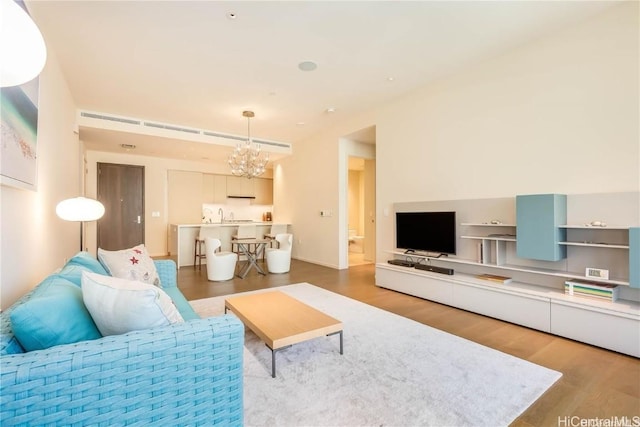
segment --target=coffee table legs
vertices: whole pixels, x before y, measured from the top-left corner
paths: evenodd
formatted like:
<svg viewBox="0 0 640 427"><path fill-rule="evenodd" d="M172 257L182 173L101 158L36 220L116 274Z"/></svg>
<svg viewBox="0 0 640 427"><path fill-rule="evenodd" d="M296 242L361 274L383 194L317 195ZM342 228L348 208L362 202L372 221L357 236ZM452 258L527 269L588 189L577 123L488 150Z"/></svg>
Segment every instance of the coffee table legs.
<svg viewBox="0 0 640 427"><path fill-rule="evenodd" d="M272 353L272 378L276 378L276 352L292 347L292 345L290 345L282 347L275 349L270 348L269 345L265 344L271 351ZM338 334L339 334L340 344L340 354L343 355L343 331L339 331L326 335L328 336L332 336Z"/></svg>
<svg viewBox="0 0 640 427"><path fill-rule="evenodd" d="M339 331L326 335L328 336L332 336L338 334L339 334L340 344L340 353L342 356L343 352L343 331Z"/></svg>
<svg viewBox="0 0 640 427"><path fill-rule="evenodd" d="M291 345L283 347L276 349L272 349L270 348L272 352L272 378L275 378L276 374L276 352L286 349L291 347Z"/></svg>

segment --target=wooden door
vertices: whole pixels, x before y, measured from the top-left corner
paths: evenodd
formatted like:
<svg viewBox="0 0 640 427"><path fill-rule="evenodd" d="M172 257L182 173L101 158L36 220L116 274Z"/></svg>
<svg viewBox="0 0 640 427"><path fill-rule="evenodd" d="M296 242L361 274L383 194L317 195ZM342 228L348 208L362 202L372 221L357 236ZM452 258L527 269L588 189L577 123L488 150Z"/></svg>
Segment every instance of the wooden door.
<svg viewBox="0 0 640 427"><path fill-rule="evenodd" d="M97 247L107 250L119 250L129 248L144 242L144 166L139 166L103 163L97 163L97 199L105 205L105 215L97 222Z"/></svg>

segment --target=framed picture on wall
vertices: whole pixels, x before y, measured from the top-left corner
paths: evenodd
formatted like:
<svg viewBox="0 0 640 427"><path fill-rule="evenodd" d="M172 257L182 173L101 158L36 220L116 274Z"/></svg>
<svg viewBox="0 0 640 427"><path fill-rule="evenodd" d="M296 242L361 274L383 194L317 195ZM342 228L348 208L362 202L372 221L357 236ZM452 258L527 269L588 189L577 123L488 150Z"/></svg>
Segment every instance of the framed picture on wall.
<svg viewBox="0 0 640 427"><path fill-rule="evenodd" d="M38 117L38 100L39 78L36 78L24 84L17 86L0 88L0 124L1 128L0 143L0 183L12 186L37 191L37 139Z"/></svg>

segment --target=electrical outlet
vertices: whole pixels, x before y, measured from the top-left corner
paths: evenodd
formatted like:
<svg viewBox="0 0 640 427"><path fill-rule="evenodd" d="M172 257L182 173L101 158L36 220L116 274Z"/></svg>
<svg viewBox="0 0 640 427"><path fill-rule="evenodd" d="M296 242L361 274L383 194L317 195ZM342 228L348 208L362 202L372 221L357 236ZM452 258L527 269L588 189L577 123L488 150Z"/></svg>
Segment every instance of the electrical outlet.
<svg viewBox="0 0 640 427"><path fill-rule="evenodd" d="M160 217L160 212L158 211L152 211L152 215L150 216L158 218Z"/></svg>

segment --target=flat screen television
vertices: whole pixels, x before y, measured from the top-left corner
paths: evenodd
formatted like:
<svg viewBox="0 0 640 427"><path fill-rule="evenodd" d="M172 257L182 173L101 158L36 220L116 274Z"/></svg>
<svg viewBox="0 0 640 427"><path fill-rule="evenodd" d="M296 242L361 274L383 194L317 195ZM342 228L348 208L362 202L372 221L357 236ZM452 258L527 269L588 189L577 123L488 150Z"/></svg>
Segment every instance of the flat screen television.
<svg viewBox="0 0 640 427"><path fill-rule="evenodd" d="M456 254L456 213L452 211L447 212L396 212L396 248L401 249L443 254Z"/></svg>

